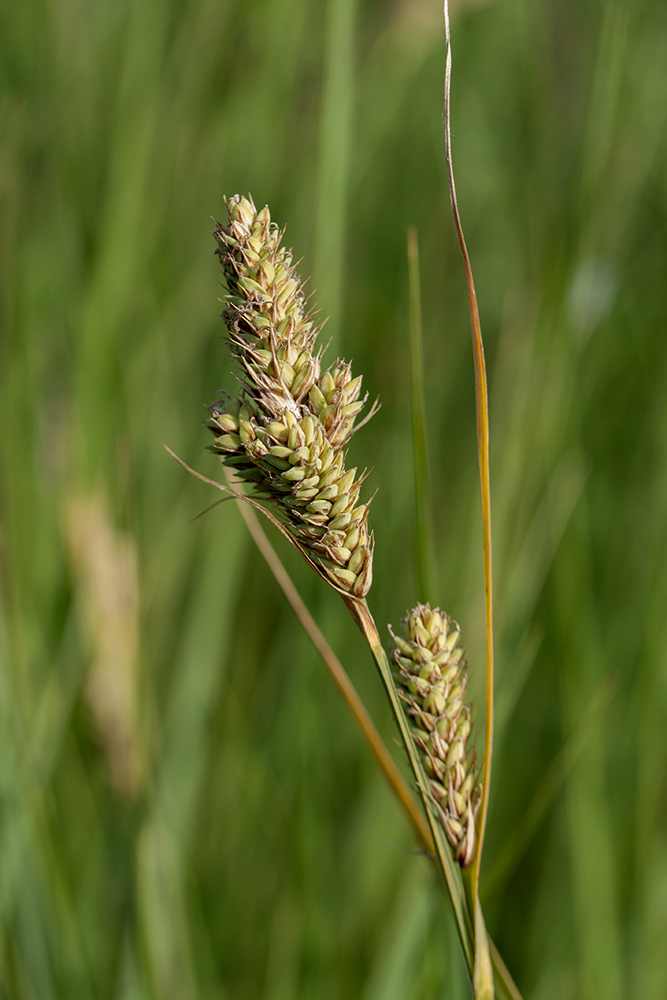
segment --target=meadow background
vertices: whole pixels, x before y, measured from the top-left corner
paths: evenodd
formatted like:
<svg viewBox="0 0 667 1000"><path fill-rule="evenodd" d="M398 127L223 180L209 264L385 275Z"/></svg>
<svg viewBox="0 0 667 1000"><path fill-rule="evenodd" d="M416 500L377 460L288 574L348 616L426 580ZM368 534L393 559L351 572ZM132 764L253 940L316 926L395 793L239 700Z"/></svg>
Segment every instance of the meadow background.
<svg viewBox="0 0 667 1000"><path fill-rule="evenodd" d="M369 601L381 628L425 595L460 620L474 671L483 657L481 562L471 347L463 278L449 215L442 138L443 29L438 0L25 0L0 6L0 912L0 997L7 1000L414 1000L470 996L447 904L326 673L252 545L233 503L191 520L218 496L180 469L161 449L162 440L209 477L220 474L203 425L204 405L232 383L217 299L222 294L209 216L225 219L224 195L249 192L283 226L328 322L329 361L344 353L383 408L351 444L353 464L372 466L375 579ZM453 138L459 197L478 287L490 378L497 627L497 741L482 891L488 926L527 1000L662 1000L667 994L667 743L667 168L667 8L662 0L461 0L454 8ZM419 596L413 560L406 230L418 227L421 251L427 394L439 591ZM395 731L370 658L338 598L277 538L276 546L389 742Z"/></svg>

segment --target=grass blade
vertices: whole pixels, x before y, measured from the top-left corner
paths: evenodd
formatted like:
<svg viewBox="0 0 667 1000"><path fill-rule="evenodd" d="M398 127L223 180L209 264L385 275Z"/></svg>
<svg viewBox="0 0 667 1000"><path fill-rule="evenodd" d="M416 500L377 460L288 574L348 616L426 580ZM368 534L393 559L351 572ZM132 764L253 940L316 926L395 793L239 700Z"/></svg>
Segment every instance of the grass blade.
<svg viewBox="0 0 667 1000"><path fill-rule="evenodd" d="M479 817L478 844L471 871L471 891L475 916L475 962L474 987L476 997L493 997L493 986L486 934L479 904L479 876L488 805L492 756L493 730L493 701L494 681L491 511L490 491L488 391L484 350L473 275L458 208L452 162L450 119L451 55L451 39L448 0L444 0L444 14L446 34L446 62L444 100L444 129L447 173L452 214L465 272L471 318L475 375L477 435L481 498L485 590L486 638L486 695L483 788Z"/></svg>

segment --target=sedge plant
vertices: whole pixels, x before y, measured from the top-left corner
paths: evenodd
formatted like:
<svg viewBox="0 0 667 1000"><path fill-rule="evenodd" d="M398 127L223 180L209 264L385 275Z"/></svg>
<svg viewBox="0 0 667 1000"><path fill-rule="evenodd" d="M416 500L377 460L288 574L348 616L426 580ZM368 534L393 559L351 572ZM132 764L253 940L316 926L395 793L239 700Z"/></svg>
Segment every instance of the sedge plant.
<svg viewBox="0 0 667 1000"><path fill-rule="evenodd" d="M365 488L366 473L349 466L347 447L353 435L378 409L362 394L362 375L353 375L351 365L340 358L324 369L318 336L321 331L280 228L271 219L268 205L258 210L251 197L235 195L227 202L227 221L216 225L214 234L227 291L223 315L231 352L240 374L235 394L224 394L209 407L210 449L219 455L230 476L227 484L212 484L241 500L250 530L301 621L318 648L449 894L475 997L485 1000L502 995L517 998L519 993L486 931L479 899L479 880L491 767L493 723L493 657L488 402L484 356L473 278L456 201L449 124L451 53L448 11L445 3L447 54L445 82L445 149L452 213L466 274L473 336L486 598L486 695L484 753L479 762L471 737L473 707L466 696L469 672L458 625L443 611L427 602L414 604L385 648L366 599L372 584L374 539L369 525L370 499ZM327 646L249 507L268 517L326 583L339 593L367 641L388 696L421 800L421 812L344 671ZM418 386L420 376L417 235L409 237L413 390L413 427L418 505L425 514L427 452ZM417 534L422 581L429 579L427 533Z"/></svg>

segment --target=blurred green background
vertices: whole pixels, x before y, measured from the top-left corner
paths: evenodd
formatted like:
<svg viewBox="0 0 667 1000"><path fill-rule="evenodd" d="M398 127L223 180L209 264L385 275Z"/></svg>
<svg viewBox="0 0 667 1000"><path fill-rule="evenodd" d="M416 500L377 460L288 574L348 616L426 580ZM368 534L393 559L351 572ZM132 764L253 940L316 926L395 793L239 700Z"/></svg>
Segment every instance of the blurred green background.
<svg viewBox="0 0 667 1000"><path fill-rule="evenodd" d="M222 295L209 215L225 218L223 195L249 192L283 226L328 322L329 361L344 353L384 407L350 446L353 464L372 466L375 581L369 600L379 625L397 621L416 600L408 384L406 228L414 223L420 236L427 387L440 592L429 596L461 622L473 669L483 663L483 615L472 362L464 282L449 216L442 142L443 29L438 0L8 0L0 7L0 560L2 603L0 626L0 996L9 1000L346 1000L459 999L470 995L447 905L327 675L252 545L232 503L193 519L218 496L167 458L161 440L209 477L220 475L201 421L220 387L233 385L216 297ZM487 924L527 1000L667 997L667 799L665 721L667 706L667 145L667 8L662 0L461 0L454 9L453 139L459 198L478 286L490 377L498 664L496 757L482 887ZM341 603L278 538L277 548L390 743L395 731L370 658Z"/></svg>

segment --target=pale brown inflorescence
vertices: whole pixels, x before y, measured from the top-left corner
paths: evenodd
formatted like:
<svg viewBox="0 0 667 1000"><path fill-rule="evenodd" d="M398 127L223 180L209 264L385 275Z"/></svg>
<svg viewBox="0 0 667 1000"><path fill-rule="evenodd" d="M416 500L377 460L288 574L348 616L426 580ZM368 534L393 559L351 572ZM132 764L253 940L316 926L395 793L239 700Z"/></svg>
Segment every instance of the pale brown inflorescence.
<svg viewBox="0 0 667 1000"><path fill-rule="evenodd" d="M228 291L224 316L233 353L245 372L237 397L224 397L211 406L207 424L216 437L212 447L242 480L253 485L256 497L272 501L272 508L305 553L336 587L356 597L364 597L371 586L373 540L367 526L369 503L358 502L363 476L356 478L357 469L346 469L344 447L355 432L355 421L367 398L360 399L362 377L352 378L350 365L340 360L322 373L320 353L315 353L315 342L320 329L307 309L302 286L293 266L291 251L281 245L282 233L270 219L268 206L257 212L252 200L236 195L228 203L229 225L216 224L215 237Z"/></svg>
<svg viewBox="0 0 667 1000"><path fill-rule="evenodd" d="M464 703L468 679L468 665L459 642L460 632L458 625L438 609L418 604L402 622L402 636L395 635L390 628L393 644L392 658L396 668L394 678L410 719L412 736L427 776L431 801L451 846L454 857L462 867L467 867L473 859L476 841L476 818L481 798L481 789L473 746L468 746L471 729L471 709Z"/></svg>

